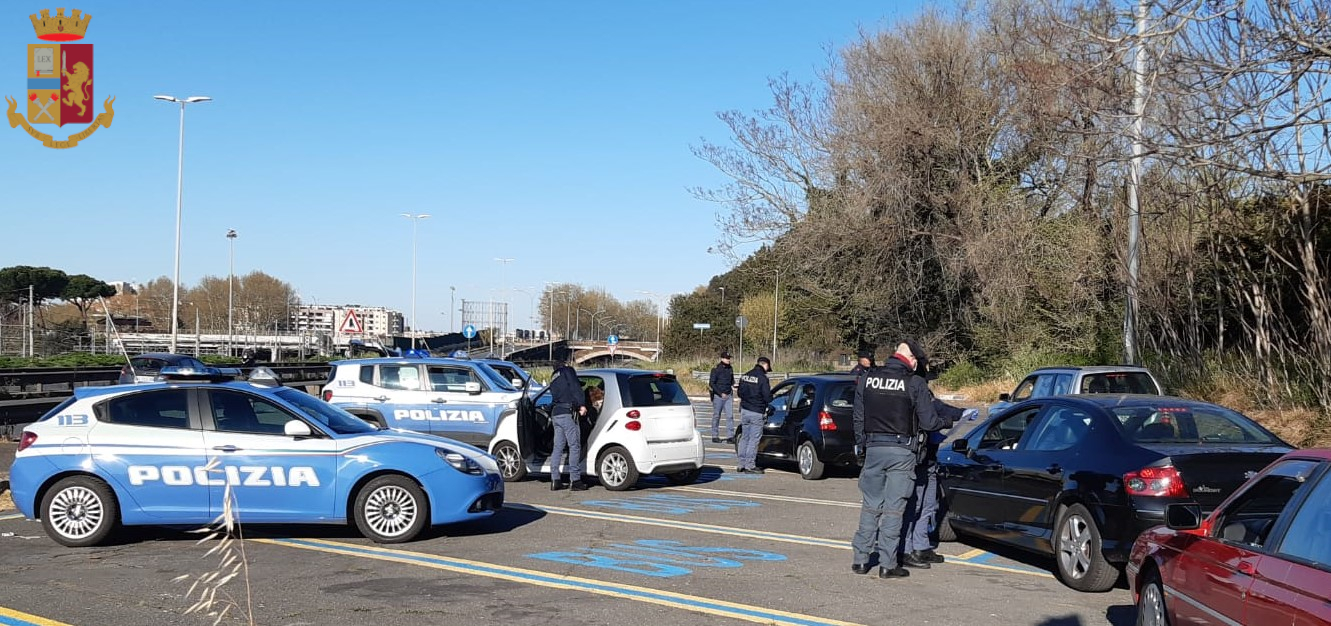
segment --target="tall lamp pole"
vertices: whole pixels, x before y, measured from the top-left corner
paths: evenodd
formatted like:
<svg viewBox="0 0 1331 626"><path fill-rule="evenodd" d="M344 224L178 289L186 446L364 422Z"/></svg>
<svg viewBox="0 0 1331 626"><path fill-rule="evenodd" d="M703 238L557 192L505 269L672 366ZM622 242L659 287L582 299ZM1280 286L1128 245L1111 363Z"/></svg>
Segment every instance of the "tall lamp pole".
<svg viewBox="0 0 1331 626"><path fill-rule="evenodd" d="M500 338L504 340L504 345L507 347L508 315L508 288L506 280L506 269L508 264L515 260L512 258L494 258L495 261L501 263L501 284L503 291L503 295L501 299L505 306L504 313L502 320L503 332Z"/></svg>
<svg viewBox="0 0 1331 626"><path fill-rule="evenodd" d="M429 218L430 214L419 214L403 213L400 215L411 220L412 224L412 278L411 321L412 328L411 347L412 351L416 349L416 338L419 332L416 311L417 262L417 225L419 220Z"/></svg>
<svg viewBox="0 0 1331 626"><path fill-rule="evenodd" d="M173 291L171 313L172 320L171 327L170 352L175 353L177 349L177 343L179 328L178 309L179 303L181 224L183 189L183 157L185 105L210 101L211 97L193 96L182 99L165 95L154 95L155 99L180 104L180 122L178 160L178 185L176 215Z"/></svg>
<svg viewBox="0 0 1331 626"><path fill-rule="evenodd" d="M237 230L231 229L227 232L226 237L229 241L230 247L228 289L228 331L227 350L228 356L234 356L233 337L233 305L234 301L233 294L234 289L233 285L234 281L234 242L238 235Z"/></svg>

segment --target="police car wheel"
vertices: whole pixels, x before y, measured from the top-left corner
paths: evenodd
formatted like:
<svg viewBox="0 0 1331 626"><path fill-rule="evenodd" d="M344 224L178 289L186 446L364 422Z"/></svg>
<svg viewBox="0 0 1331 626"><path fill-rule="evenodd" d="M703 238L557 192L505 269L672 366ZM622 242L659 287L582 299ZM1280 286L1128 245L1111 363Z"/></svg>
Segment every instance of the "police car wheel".
<svg viewBox="0 0 1331 626"><path fill-rule="evenodd" d="M119 517L118 502L109 486L99 479L89 476L72 476L59 481L46 492L41 503L40 513L43 526L49 536L58 543L70 547L84 547L100 544L112 533Z"/></svg>
<svg viewBox="0 0 1331 626"><path fill-rule="evenodd" d="M1079 591L1100 592L1110 590L1118 578L1118 570L1104 558L1101 549L1102 544L1099 530L1090 512L1082 504L1073 504L1065 509L1058 518L1054 547L1055 558L1059 575L1063 582L1070 587Z"/></svg>
<svg viewBox="0 0 1331 626"><path fill-rule="evenodd" d="M527 476L528 472L527 464L521 455L516 445L505 440L495 447L493 455L499 467L501 477L506 482L516 482L524 480Z"/></svg>
<svg viewBox="0 0 1331 626"><path fill-rule="evenodd" d="M700 478L702 471L701 467L693 469L666 474L667 480L673 485L680 486L693 484Z"/></svg>
<svg viewBox="0 0 1331 626"><path fill-rule="evenodd" d="M802 478L806 480L819 480L824 477L825 469L825 465L818 457L817 451L811 441L805 441L799 447L797 451L797 458L799 471Z"/></svg>
<svg viewBox="0 0 1331 626"><path fill-rule="evenodd" d="M602 453L598 462L598 477L603 486L609 491L624 491L634 486L639 478L639 474L629 453L623 448L619 446L613 446Z"/></svg>
<svg viewBox="0 0 1331 626"><path fill-rule="evenodd" d="M378 543L397 543L411 540L425 528L429 519L428 502L424 493L414 481L402 475L386 475L375 478L361 488L356 497L354 511L356 526L363 535Z"/></svg>

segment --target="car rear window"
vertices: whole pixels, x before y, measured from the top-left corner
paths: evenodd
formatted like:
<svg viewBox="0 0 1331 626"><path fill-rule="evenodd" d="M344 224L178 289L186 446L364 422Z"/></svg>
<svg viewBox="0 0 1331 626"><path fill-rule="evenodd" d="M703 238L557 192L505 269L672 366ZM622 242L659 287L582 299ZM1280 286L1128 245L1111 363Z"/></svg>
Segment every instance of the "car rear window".
<svg viewBox="0 0 1331 626"><path fill-rule="evenodd" d="M1114 394L1141 394L1154 395L1160 393L1150 375L1144 372L1110 372L1106 373L1088 374L1083 377L1081 382L1080 393L1085 394L1107 393Z"/></svg>
<svg viewBox="0 0 1331 626"><path fill-rule="evenodd" d="M625 406L632 407L640 407L674 405L691 405L687 395L674 376L662 374L630 376L627 381L628 392Z"/></svg>
<svg viewBox="0 0 1331 626"><path fill-rule="evenodd" d="M130 361L131 366L136 372L149 371L159 371L167 363L163 360L150 358L135 358Z"/></svg>
<svg viewBox="0 0 1331 626"><path fill-rule="evenodd" d="M855 383L841 383L829 387L827 396L829 399L828 405L833 408L838 409L853 409L854 405L855 387Z"/></svg>
<svg viewBox="0 0 1331 626"><path fill-rule="evenodd" d="M1239 413L1218 407L1199 405L1194 406L1146 405L1124 405L1111 409L1124 433L1131 440L1138 443L1257 444L1283 445L1282 441Z"/></svg>

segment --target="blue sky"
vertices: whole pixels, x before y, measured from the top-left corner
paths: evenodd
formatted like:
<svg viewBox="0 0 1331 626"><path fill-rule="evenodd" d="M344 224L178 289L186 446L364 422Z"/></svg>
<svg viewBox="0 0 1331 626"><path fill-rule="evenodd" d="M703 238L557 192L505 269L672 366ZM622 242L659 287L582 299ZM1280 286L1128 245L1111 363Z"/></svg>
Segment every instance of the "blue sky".
<svg viewBox="0 0 1331 626"><path fill-rule="evenodd" d="M827 64L829 52L919 9L920 1L624 1L615 2L396 2L152 3L87 1L73 5L93 16L85 42L95 44L95 102L116 96L114 124L69 150L46 149L20 129L0 123L0 265L44 265L108 280L148 280L172 273L179 110L151 95L207 95L215 99L187 110L181 276L185 285L227 273L227 229L236 228L236 273L261 270L293 284L306 302L382 305L409 312L411 296L411 225L402 212L432 214L419 223L417 288L419 328L447 330L450 285L461 299L502 298L505 285L539 293L546 281L580 283L630 301L639 291L686 292L729 268L724 257L706 252L717 240L715 205L692 198L687 188L723 184L721 175L689 152L703 138L722 143L729 138L715 112L769 107L768 78L783 73L810 80ZM0 8L0 94L23 98L25 45L37 42L28 16L52 3L10 1ZM528 326L530 297L510 290L515 328ZM84 127L36 127L61 139ZM495 257L515 258L504 272Z"/></svg>

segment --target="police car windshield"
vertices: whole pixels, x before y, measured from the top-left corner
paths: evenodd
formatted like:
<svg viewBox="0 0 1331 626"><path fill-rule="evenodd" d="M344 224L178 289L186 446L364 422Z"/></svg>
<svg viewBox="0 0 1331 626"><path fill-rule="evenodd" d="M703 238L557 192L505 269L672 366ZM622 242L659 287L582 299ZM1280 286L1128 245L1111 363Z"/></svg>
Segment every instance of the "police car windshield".
<svg viewBox="0 0 1331 626"><path fill-rule="evenodd" d="M376 427L334 406L303 392L288 388L277 391L277 396L297 408L308 417L335 433L340 434L353 434L374 432Z"/></svg>

